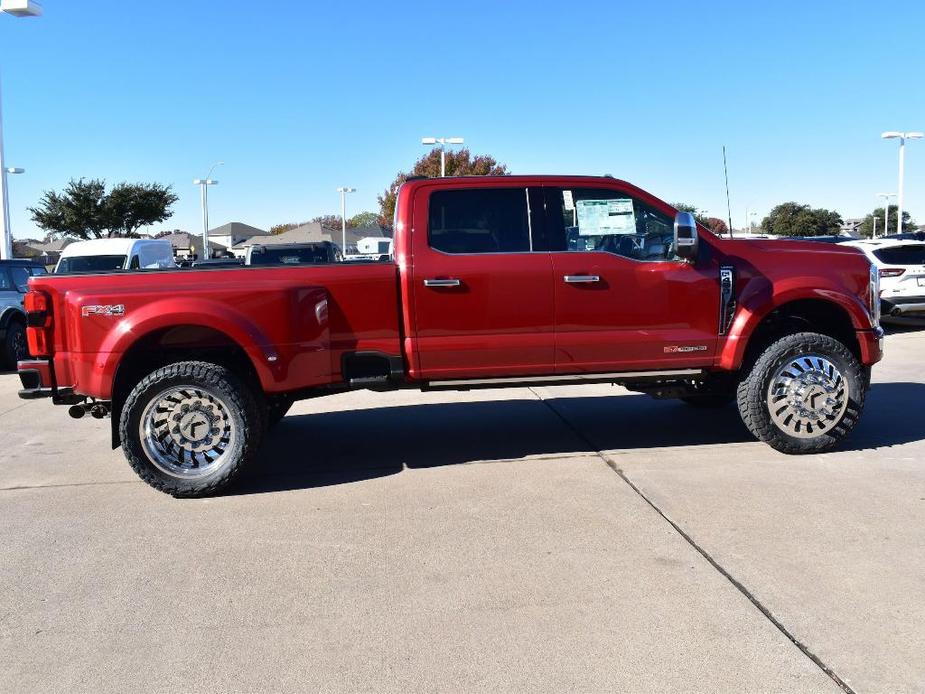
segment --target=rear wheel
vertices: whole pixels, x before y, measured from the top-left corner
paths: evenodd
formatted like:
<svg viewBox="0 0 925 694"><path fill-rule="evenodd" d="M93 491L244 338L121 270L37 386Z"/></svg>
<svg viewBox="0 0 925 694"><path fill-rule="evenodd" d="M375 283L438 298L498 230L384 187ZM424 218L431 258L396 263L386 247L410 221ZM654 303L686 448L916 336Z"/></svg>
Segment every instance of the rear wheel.
<svg viewBox="0 0 925 694"><path fill-rule="evenodd" d="M20 321L14 318L8 326L4 342L4 360L10 368L16 368L17 362L28 357L28 349L26 339L25 327Z"/></svg>
<svg viewBox="0 0 925 694"><path fill-rule="evenodd" d="M155 371L142 380L127 397L120 419L119 431L123 449L130 464L141 479L160 491L179 497L197 497L212 494L226 487L253 457L260 442L262 422L255 398L250 389L227 368L211 363L190 361L171 364Z"/></svg>
<svg viewBox="0 0 925 694"><path fill-rule="evenodd" d="M746 427L758 438L784 453L811 453L829 451L853 429L861 413L868 385L865 370L845 345L831 337L814 333L802 332L783 337L767 347L738 386L737 399L740 412Z"/></svg>

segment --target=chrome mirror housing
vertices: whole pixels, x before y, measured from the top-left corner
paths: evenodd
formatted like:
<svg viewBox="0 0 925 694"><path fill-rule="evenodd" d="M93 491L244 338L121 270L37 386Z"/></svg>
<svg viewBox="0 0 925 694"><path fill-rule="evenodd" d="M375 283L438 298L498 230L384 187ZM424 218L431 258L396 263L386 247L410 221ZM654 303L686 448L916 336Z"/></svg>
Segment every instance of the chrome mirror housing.
<svg viewBox="0 0 925 694"><path fill-rule="evenodd" d="M677 212L675 216L674 225L674 242L675 252L678 257L690 262L694 262L697 257L699 242L699 237L694 216L688 212Z"/></svg>

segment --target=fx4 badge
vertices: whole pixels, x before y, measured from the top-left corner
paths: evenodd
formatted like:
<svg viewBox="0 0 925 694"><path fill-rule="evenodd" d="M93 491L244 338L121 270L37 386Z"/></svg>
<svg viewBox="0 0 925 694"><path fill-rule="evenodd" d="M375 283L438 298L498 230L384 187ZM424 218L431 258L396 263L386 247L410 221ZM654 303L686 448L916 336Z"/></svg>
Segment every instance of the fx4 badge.
<svg viewBox="0 0 925 694"><path fill-rule="evenodd" d="M125 307L121 304L114 305L86 305L81 307L81 317L98 316L122 316L125 312Z"/></svg>
<svg viewBox="0 0 925 694"><path fill-rule="evenodd" d="M707 351L708 347L705 345L696 345L692 346L665 346L663 351L666 353L683 353Z"/></svg>

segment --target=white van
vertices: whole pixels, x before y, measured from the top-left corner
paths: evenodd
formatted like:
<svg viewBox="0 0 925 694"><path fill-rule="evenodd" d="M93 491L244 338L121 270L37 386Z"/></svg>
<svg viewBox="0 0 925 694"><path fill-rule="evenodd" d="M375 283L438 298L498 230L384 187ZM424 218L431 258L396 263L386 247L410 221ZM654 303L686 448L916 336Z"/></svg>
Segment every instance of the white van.
<svg viewBox="0 0 925 694"><path fill-rule="evenodd" d="M101 272L117 270L162 269L176 267L172 247L169 241L165 239L110 238L75 242L64 247L54 273Z"/></svg>

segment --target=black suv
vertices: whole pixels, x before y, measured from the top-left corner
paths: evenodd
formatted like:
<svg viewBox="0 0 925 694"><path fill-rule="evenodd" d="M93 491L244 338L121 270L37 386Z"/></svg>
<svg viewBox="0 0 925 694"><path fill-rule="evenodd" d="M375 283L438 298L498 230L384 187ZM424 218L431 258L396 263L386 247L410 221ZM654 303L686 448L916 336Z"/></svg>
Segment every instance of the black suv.
<svg viewBox="0 0 925 694"><path fill-rule="evenodd" d="M14 259L12 260L0 260L0 367L15 368L18 360L27 358L28 354L25 333L25 314L23 306L24 295L28 288L28 277L47 273L45 267L24 259Z"/></svg>

